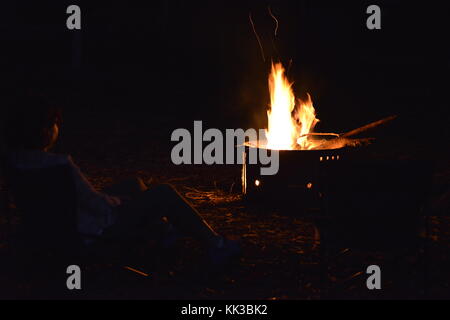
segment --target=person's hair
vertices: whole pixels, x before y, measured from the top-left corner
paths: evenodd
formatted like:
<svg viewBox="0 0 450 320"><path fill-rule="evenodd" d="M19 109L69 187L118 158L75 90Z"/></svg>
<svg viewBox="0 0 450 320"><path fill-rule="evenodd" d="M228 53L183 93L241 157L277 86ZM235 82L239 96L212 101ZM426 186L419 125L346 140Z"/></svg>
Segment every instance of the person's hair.
<svg viewBox="0 0 450 320"><path fill-rule="evenodd" d="M48 131L56 124L60 125L62 120L61 109L52 106L44 97L36 95L24 95L15 99L8 109L6 117L5 130L5 143L7 148L11 150L18 149L41 149L46 147L52 141Z"/></svg>

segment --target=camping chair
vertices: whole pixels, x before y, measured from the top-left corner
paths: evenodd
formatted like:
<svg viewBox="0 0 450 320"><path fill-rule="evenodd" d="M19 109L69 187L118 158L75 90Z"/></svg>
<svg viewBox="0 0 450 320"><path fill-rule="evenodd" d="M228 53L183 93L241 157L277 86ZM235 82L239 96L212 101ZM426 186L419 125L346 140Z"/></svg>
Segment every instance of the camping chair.
<svg viewBox="0 0 450 320"><path fill-rule="evenodd" d="M59 289L65 289L67 276L66 271L69 265L79 265L84 262L83 245L77 230L77 211L75 187L70 167L66 166L56 166L40 169L19 169L8 166L5 172L8 190L11 194L20 216L20 221L17 229L12 236L10 252L7 263L9 264L11 275L23 281L39 282L43 281L46 289L51 290L51 283L56 284Z"/></svg>
<svg viewBox="0 0 450 320"><path fill-rule="evenodd" d="M59 297L70 294L66 287L66 281L68 276L66 272L68 266L77 265L82 268L97 265L122 264L130 260L131 253L128 245L99 238L93 244L86 246L77 230L77 203L76 192L71 170L69 166L62 165L39 169L19 169L8 166L6 172L7 185L21 218L19 229L14 235L9 256L7 260L13 276L17 276L21 281L25 280L43 285L51 297L55 296ZM92 279L88 285L96 285L96 280ZM42 292L42 286L37 293L41 296ZM88 271L88 277L92 276Z"/></svg>

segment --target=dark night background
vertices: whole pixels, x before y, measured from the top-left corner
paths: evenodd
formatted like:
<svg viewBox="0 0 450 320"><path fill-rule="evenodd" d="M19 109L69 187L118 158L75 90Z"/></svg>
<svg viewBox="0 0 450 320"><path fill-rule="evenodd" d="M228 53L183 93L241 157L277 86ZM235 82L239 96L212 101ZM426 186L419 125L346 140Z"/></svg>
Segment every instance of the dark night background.
<svg viewBox="0 0 450 320"><path fill-rule="evenodd" d="M27 91L39 92L64 109L65 118L58 151L70 153L96 186L101 187L126 176L137 174L160 181L173 181L181 187L229 189L231 182L239 180L239 168L224 166L203 167L175 166L170 163L170 134L174 128L182 127L192 130L193 120L204 120L204 127L229 128L264 128L269 98L267 80L271 60L280 60L289 67L288 76L298 97L310 92L320 122L315 131L328 132L344 132L390 115L399 115L398 119L378 134L380 150L390 155L432 159L436 165L440 190L448 190L449 170L448 94L450 61L448 38L448 19L450 12L441 1L326 1L322 0L262 1L253 0L205 1L170 0L140 1L19 1L5 1L0 7L0 93L2 109L18 94ZM179 283L167 282L166 289L153 296L159 298L270 298L313 298L319 296L310 281L307 265L299 274L296 264L298 257L287 239L300 233L291 227L297 226L308 235L312 224L277 216L262 217L236 203L219 203L198 200L197 205L220 231L258 233L257 240L249 242L261 256L249 258L240 272L232 277L246 279L220 286L209 286L212 293L200 285L181 290ZM66 28L66 7L78 3L82 12L82 31L71 31ZM382 29L371 31L366 28L366 9L371 3L381 6ZM148 297L145 286L133 284L142 289L128 296L109 292L111 297ZM264 61L249 21L250 12L266 55ZM447 217L436 225L448 238L449 222ZM279 22L278 35L274 37L275 24L268 12L269 7ZM435 283L449 283L448 271ZM436 289L438 297L448 297L448 291ZM252 267L255 262L263 267L254 272ZM265 229L277 230L283 236L277 236ZM445 265L450 267L450 258L445 254ZM304 287L300 294L295 286L300 283ZM357 293L349 293L346 297L362 297ZM255 231L247 231L256 220ZM444 268L443 261L433 264ZM310 259L308 247L304 259ZM388 297L406 297L402 293ZM92 297L105 297L100 292Z"/></svg>
<svg viewBox="0 0 450 320"><path fill-rule="evenodd" d="M224 125L263 126L268 102L267 82L270 60L281 60L286 67L292 59L289 77L294 81L296 94L311 94L324 130L343 131L390 114L399 114L423 121L421 130L428 132L445 128L446 118L442 112L446 109L444 96L449 66L446 17L448 12L439 2L377 1L382 8L382 30L370 31L365 27L367 15L364 11L371 2L301 1L176 1L130 2L75 2L82 7L82 31L68 31L65 26L67 1L21 1L3 4L1 24L2 40L1 64L4 90L8 93L24 87L31 87L62 100L65 106L93 109L140 109L148 112L148 117L167 115L193 119L226 119ZM248 19L250 11L263 44L266 58L264 62ZM278 37L274 39L274 22L268 14L269 6L279 21ZM408 131L416 130L420 123L411 122Z"/></svg>

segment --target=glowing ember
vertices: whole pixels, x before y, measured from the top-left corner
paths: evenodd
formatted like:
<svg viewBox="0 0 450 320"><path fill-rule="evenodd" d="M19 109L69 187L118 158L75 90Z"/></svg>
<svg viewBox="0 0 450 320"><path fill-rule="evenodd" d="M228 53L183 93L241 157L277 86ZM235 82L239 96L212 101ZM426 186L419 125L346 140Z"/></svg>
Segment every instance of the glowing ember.
<svg viewBox="0 0 450 320"><path fill-rule="evenodd" d="M285 71L281 63L272 64L271 74L269 76L269 86L271 102L270 109L267 113L268 115L268 128L266 131L267 143L266 147L270 149L283 150L290 150L295 149L306 150L314 148L316 144L309 138L308 134L311 133L314 127L319 120L315 117L315 111L309 93L306 101L298 100L297 105L295 96L292 90L292 85L284 75Z"/></svg>

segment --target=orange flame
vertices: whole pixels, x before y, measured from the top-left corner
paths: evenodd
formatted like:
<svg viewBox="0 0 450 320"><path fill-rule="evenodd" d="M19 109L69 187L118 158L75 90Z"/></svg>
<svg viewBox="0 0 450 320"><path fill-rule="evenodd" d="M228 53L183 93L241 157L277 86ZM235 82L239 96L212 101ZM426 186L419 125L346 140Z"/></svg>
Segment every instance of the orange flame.
<svg viewBox="0 0 450 320"><path fill-rule="evenodd" d="M284 75L285 71L281 63L272 64L271 72L269 76L269 86L271 103L270 108L267 113L268 117L268 127L266 131L267 144L266 147L270 149L280 150L305 149L310 149L314 148L315 144L309 140L308 134L311 133L314 127L319 120L315 117L315 110L313 106L311 98L308 93L308 98L305 102L299 99L296 106L296 99L292 89L292 85Z"/></svg>

